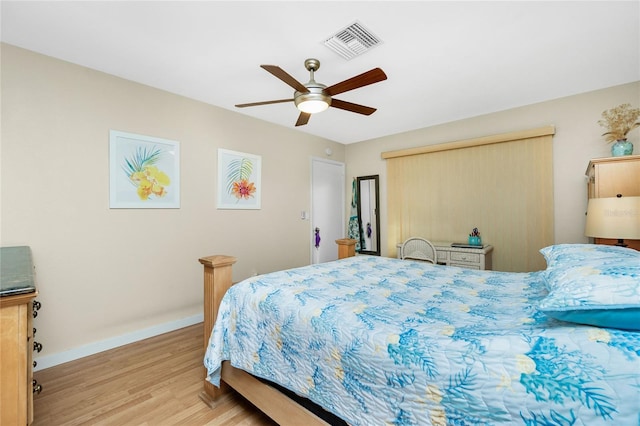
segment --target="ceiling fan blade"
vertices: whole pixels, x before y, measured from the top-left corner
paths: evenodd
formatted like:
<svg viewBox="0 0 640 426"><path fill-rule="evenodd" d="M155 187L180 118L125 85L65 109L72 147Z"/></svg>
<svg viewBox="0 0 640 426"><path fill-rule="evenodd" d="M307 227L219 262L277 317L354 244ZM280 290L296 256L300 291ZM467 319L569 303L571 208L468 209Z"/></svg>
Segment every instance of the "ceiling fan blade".
<svg viewBox="0 0 640 426"><path fill-rule="evenodd" d="M337 99L333 99L330 106L348 111L365 115L370 115L374 113L377 109L349 102L344 101Z"/></svg>
<svg viewBox="0 0 640 426"><path fill-rule="evenodd" d="M308 92L308 90L303 84L299 82L293 77L279 67L274 65L260 65L260 67L264 69L293 88L297 91L304 93Z"/></svg>
<svg viewBox="0 0 640 426"><path fill-rule="evenodd" d="M292 98L290 99L284 99L268 101L256 102L252 103L238 104L234 106L240 108L248 107L264 105L280 103L288 102L292 102L295 100Z"/></svg>
<svg viewBox="0 0 640 426"><path fill-rule="evenodd" d="M311 115L310 113L301 112L295 125L296 126L306 125L308 122Z"/></svg>
<svg viewBox="0 0 640 426"><path fill-rule="evenodd" d="M381 68L376 68L326 88L325 92L332 96L382 81L388 78Z"/></svg>

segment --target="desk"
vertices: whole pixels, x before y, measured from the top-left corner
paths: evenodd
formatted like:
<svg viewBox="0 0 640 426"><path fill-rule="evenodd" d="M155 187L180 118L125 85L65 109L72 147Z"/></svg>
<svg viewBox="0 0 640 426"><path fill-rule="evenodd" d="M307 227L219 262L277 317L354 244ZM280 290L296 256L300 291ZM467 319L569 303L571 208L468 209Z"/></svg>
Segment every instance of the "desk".
<svg viewBox="0 0 640 426"><path fill-rule="evenodd" d="M492 270L492 256L493 246L485 244L482 248L468 248L452 247L450 242L438 242L432 241L437 253L437 262L444 265L461 267L470 269L487 270ZM403 243L397 243L397 258L400 258L400 248Z"/></svg>

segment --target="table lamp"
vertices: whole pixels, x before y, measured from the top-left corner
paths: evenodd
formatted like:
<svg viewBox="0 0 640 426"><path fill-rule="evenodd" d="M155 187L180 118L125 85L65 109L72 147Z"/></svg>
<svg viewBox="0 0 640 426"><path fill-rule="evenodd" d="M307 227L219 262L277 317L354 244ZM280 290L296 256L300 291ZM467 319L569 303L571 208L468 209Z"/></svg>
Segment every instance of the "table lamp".
<svg viewBox="0 0 640 426"><path fill-rule="evenodd" d="M623 239L640 239L640 197L623 197L591 198L588 202L585 235L590 237L614 239L619 240L615 245L626 247Z"/></svg>

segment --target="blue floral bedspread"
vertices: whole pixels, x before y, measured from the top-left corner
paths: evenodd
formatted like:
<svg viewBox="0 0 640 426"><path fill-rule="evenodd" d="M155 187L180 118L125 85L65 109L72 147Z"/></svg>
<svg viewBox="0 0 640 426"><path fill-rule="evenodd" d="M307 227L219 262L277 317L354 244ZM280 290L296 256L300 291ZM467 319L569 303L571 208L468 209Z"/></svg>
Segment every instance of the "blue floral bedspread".
<svg viewBox="0 0 640 426"><path fill-rule="evenodd" d="M535 308L547 292L540 273L509 273L471 270L372 256L356 257L253 277L233 286L223 299L205 357L210 381L219 386L221 361L230 360L231 364L252 374L274 382L308 398L353 425L397 424L402 425L640 425L640 333L572 324L550 319Z"/></svg>

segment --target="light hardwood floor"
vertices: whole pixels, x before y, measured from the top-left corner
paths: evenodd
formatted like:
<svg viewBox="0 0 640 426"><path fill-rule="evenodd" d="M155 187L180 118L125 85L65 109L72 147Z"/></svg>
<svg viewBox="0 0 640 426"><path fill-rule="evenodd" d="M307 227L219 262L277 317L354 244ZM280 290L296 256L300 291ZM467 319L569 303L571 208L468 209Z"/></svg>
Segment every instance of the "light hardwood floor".
<svg viewBox="0 0 640 426"><path fill-rule="evenodd" d="M202 389L204 370L202 363L203 355L203 325L199 324L57 366L35 372L34 377L43 387L42 393L34 397L34 426L83 425L194 425L244 425L273 426L276 424L241 397L234 393L226 396L212 409L201 401L198 395Z"/></svg>

